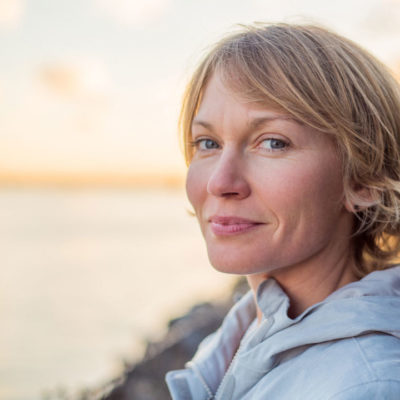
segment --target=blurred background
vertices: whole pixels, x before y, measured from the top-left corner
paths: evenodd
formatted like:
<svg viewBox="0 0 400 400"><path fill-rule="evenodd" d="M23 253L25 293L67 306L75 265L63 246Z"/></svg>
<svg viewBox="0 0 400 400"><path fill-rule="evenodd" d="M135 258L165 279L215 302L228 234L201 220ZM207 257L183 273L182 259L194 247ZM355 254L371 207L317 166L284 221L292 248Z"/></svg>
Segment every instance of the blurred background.
<svg viewBox="0 0 400 400"><path fill-rule="evenodd" d="M315 22L325 25L357 41L384 61L398 75L400 71L400 0L338 0L332 3L313 0L248 0L0 0L0 386L0 399L19 400L43 399L58 390L72 392L106 381L117 374L123 363L140 357L145 339L156 339L163 334L168 320L181 314L196 302L217 299L232 285L233 278L214 271L209 265L200 235L184 193L185 166L180 152L176 126L181 95L185 84L205 48L237 24L258 21Z"/></svg>

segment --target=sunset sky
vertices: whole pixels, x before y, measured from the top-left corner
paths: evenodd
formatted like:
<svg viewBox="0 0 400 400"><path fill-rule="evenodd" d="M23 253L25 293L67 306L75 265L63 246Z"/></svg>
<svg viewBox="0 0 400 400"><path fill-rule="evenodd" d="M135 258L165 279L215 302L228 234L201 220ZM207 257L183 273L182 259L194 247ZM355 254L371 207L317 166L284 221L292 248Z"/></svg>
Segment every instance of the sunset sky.
<svg viewBox="0 0 400 400"><path fill-rule="evenodd" d="M119 174L163 172L183 173L184 165L179 149L176 128L180 97L187 78L206 47L237 24L258 21L314 21L325 25L359 42L395 69L400 66L400 0L339 0L332 2L309 0L296 1L236 0L0 0L0 176L20 174L93 174L100 173Z"/></svg>

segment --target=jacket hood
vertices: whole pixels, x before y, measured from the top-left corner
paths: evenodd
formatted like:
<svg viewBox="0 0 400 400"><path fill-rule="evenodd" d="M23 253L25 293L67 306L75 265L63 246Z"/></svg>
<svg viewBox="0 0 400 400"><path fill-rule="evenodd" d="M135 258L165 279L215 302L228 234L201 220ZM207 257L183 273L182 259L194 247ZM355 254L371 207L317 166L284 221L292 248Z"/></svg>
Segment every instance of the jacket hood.
<svg viewBox="0 0 400 400"><path fill-rule="evenodd" d="M270 353L263 351L263 358L270 361L258 364L264 367L259 371L265 374L273 366L276 356L292 349L308 345L358 336L373 332L385 333L400 338L400 266L385 270L373 272L359 281L351 283L337 290L323 301L312 306L294 319L288 318L289 299L274 279L267 280L261 284L257 293L257 302L263 313L264 319L263 324L270 325L269 329L263 329L269 342ZM259 340L255 334L248 344L249 351L244 350L240 356L243 363L254 366L258 346L253 340Z"/></svg>
<svg viewBox="0 0 400 400"><path fill-rule="evenodd" d="M323 301L312 306L294 319L288 317L289 298L274 279L269 279L261 283L257 291L256 300L263 314L263 319L257 328L243 341L242 337L256 316L256 308L253 295L250 291L232 308L220 329L203 342L192 362L187 365L192 372L192 378L196 381L200 380L210 393L215 393L234 355L235 361L231 366L233 375L236 368L246 369L253 380L260 379L288 354L292 355L296 351L301 352L310 345L379 332L400 338L400 266L371 273L359 281L351 283L334 292Z"/></svg>

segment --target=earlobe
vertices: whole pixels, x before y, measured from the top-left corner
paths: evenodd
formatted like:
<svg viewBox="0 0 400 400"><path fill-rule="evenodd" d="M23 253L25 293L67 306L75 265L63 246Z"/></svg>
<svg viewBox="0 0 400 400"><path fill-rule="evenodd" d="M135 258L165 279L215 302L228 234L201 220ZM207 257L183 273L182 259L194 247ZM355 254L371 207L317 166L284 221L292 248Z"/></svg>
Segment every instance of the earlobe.
<svg viewBox="0 0 400 400"><path fill-rule="evenodd" d="M378 203L378 197L376 192L371 189L363 187L356 190L349 190L345 195L344 207L345 205L346 210L352 213L356 213L364 210Z"/></svg>

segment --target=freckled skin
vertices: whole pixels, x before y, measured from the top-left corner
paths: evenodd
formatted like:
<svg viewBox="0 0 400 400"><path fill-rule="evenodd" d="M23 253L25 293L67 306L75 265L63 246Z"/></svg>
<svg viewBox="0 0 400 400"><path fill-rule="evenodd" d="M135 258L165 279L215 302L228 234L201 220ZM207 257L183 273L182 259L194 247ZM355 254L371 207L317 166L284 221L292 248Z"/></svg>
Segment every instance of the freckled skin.
<svg viewBox="0 0 400 400"><path fill-rule="evenodd" d="M192 128L192 141L197 142L194 156L190 165L187 177L187 195L196 213L206 243L210 261L215 268L221 271L234 274L268 276L290 275L291 281L298 280L300 271L307 271L307 276L324 271L325 281L334 268L350 269L352 264L350 235L352 229L353 215L344 203L341 165L331 138L276 111L253 102L247 102L234 95L222 84L217 75L212 77L206 89ZM213 215L234 216L245 218L260 223L255 229L232 236L222 236L214 234L209 220ZM252 122L265 118L265 122L252 128Z"/></svg>

